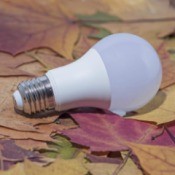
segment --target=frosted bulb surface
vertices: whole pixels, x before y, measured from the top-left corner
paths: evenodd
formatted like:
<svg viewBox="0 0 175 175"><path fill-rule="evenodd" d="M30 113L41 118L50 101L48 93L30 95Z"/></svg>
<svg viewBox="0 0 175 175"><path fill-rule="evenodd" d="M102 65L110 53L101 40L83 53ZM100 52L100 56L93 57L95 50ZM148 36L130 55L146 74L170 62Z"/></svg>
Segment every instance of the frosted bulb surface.
<svg viewBox="0 0 175 175"><path fill-rule="evenodd" d="M159 58L156 52L152 46L148 42L141 38L137 36L131 34L127 34L123 33L124 34L114 34L107 37L103 39L94 46L93 47L100 55L105 65L110 82L110 87L111 99L110 110L115 111L126 111L124 112L135 110L143 106L151 100L155 95L159 88L161 82L162 76L162 70Z"/></svg>
<svg viewBox="0 0 175 175"><path fill-rule="evenodd" d="M29 114L53 109L55 110L62 111L78 107L97 107L111 110L113 112L124 115L127 112L138 109L150 101L155 95L159 88L162 77L162 70L159 58L153 47L145 40L137 36L130 34L122 33L120 34L113 34L103 39L96 44L84 55L79 59L71 64L48 71L44 76L19 84L18 89L14 94L15 108L23 111Z"/></svg>

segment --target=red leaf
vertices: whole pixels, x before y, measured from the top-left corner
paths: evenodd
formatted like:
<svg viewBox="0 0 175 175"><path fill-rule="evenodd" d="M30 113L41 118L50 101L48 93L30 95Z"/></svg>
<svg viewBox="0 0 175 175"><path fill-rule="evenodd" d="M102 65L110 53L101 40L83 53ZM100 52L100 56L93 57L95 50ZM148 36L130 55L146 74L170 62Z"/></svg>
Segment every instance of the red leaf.
<svg viewBox="0 0 175 175"><path fill-rule="evenodd" d="M32 2L28 0L15 0L17 1L9 0L0 1L0 13L1 17L0 38L0 50L8 52L15 55L16 54L28 50L39 47L48 47L53 49L63 56L68 58L72 58L72 52L74 45L78 38L79 32L79 26L74 21L76 20L72 14L64 7L60 1L55 1L51 3L44 3L37 1Z"/></svg>
<svg viewBox="0 0 175 175"><path fill-rule="evenodd" d="M128 141L132 142L143 143L155 144L164 145L174 145L172 140L166 132L161 128L153 124L134 120L122 118L119 116L112 114L106 114L80 113L75 114L71 114L74 120L78 123L80 127L75 129L66 130L62 132L65 136L67 136L74 142L85 146L90 147L91 151L112 151L127 150L128 148L127 143Z"/></svg>
<svg viewBox="0 0 175 175"><path fill-rule="evenodd" d="M0 140L0 146L1 156L0 154L1 162L0 169L7 169L9 168L16 163L19 162L23 161L26 157L27 158L34 160L39 160L40 156L39 154L22 148L18 146L17 146L13 140Z"/></svg>

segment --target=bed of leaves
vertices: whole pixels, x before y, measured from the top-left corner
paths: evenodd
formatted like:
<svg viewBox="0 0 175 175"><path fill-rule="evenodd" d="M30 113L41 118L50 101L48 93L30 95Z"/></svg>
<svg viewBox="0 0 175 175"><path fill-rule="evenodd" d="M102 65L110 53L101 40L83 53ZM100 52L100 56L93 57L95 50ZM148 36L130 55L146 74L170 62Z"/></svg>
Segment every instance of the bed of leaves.
<svg viewBox="0 0 175 175"><path fill-rule="evenodd" d="M99 0L38 0L34 1L26 0L4 0L0 2L0 174L7 175L33 175L37 174L48 175L126 175L130 174L139 175L175 175L175 169L175 60L175 5L174 0ZM123 118L104 110L91 108L71 110L66 113L57 113L41 118L29 118L15 113L13 106L12 94L20 81L41 75L50 69L67 64L78 58L100 39L112 33L118 32L127 32L136 34L148 40L156 49L160 57L163 67L163 79L160 90L154 99L147 105L138 111L134 111Z"/></svg>

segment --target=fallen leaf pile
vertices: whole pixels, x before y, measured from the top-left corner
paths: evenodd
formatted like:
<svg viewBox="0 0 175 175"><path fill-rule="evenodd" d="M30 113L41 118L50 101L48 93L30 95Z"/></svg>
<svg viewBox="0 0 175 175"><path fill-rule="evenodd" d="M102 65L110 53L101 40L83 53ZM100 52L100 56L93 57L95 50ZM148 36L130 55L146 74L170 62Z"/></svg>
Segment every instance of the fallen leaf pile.
<svg viewBox="0 0 175 175"><path fill-rule="evenodd" d="M126 175L130 174L137 175L175 175L175 4L173 0L162 0L158 1L154 0L113 0L109 1L105 0L66 0L38 0L34 1L26 0L4 0L0 2L0 175L34 175L38 174L49 175ZM43 115L41 118L23 116L15 112L12 98L12 94L16 89L19 82L38 76L42 75L48 70L71 63L76 59L80 57L94 44L100 39L110 34L121 32L129 32L140 36L146 39L152 44L159 54L163 69L163 80L159 91L154 99L148 104L137 111L134 111L123 118L108 111L104 111L100 109L82 108L60 113L57 112Z"/></svg>

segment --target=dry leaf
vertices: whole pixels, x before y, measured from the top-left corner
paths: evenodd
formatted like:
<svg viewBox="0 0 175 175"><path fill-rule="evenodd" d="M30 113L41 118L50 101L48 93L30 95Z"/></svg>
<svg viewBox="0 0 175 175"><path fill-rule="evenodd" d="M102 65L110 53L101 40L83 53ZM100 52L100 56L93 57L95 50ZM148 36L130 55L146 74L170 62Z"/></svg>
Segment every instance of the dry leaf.
<svg viewBox="0 0 175 175"><path fill-rule="evenodd" d="M107 5L102 2L98 0L73 0L75 1L68 0L70 1L61 0L61 3L65 4L66 8L67 6L71 12L75 14L92 14L97 12L98 11L108 11L109 7L108 9Z"/></svg>
<svg viewBox="0 0 175 175"><path fill-rule="evenodd" d="M55 133L60 133L64 130L78 127L75 125L71 125L67 126L60 124L52 123L50 124L46 124L38 125L36 126L39 132L47 134L51 134L53 133L57 134Z"/></svg>
<svg viewBox="0 0 175 175"><path fill-rule="evenodd" d="M129 144L133 151L136 155L140 161L141 166L143 167L145 171L152 175L174 175L175 169L175 147L156 146L146 145L139 144L133 143L131 143Z"/></svg>
<svg viewBox="0 0 175 175"><path fill-rule="evenodd" d="M64 159L58 159L53 163L45 167L41 167L41 166L35 164L28 160L25 160L24 164L21 163L16 165L11 169L8 171L0 171L0 174L7 175L15 175L13 174L22 175L41 175L39 174L46 175L50 175L48 174L57 175L85 175L87 172L87 170L83 165L82 161L78 159L62 160Z"/></svg>
<svg viewBox="0 0 175 175"><path fill-rule="evenodd" d="M11 114L6 111L6 114L7 118L1 118L0 126L2 126L13 129L21 131L37 131L35 127L30 123L28 123L24 121L16 120L12 120L12 118L14 117L10 118L12 114Z"/></svg>
<svg viewBox="0 0 175 175"><path fill-rule="evenodd" d="M129 19L141 19L143 20L149 18L147 19L166 18L171 17L175 17L175 13L174 9L170 7L169 2L169 0L164 1L164 0L157 1L153 0L125 0L121 1L115 0L107 1L109 0L102 0L102 1L105 5L109 7L109 9L110 13L114 14L128 20Z"/></svg>
<svg viewBox="0 0 175 175"><path fill-rule="evenodd" d="M131 117L132 119L136 119L138 120L156 122L157 124L161 124L170 122L175 120L175 107L174 103L175 99L175 86L172 86L168 88L158 92L157 96L148 104L146 106L139 110L137 115Z"/></svg>
<svg viewBox="0 0 175 175"><path fill-rule="evenodd" d="M76 114L71 114L72 118L79 124L79 128L71 129L62 131L62 134L69 137L72 142L88 147L90 147L91 152L95 151L97 152L104 151L115 151L128 150L128 146L125 141L130 141L140 143L147 143L163 145L174 145L174 143L170 137L167 133L161 137L163 129L158 127L155 125L149 123L128 119L123 118L114 114L84 113L74 113Z"/></svg>
<svg viewBox="0 0 175 175"><path fill-rule="evenodd" d="M0 50L8 52L15 54L38 47L49 47L53 49L63 56L68 58L72 58L72 53L73 47L75 43L78 38L79 29L77 24L75 23L75 19L71 13L58 1L53 1L52 3L46 4L42 3L39 1L32 2L28 0L15 0L17 1L9 0L5 0L0 2L1 19L0 46Z"/></svg>
<svg viewBox="0 0 175 175"><path fill-rule="evenodd" d="M47 143L44 141L42 141L29 139L22 140L22 139L20 140L14 140L16 145L20 146L22 148L33 151L33 150L46 149L48 148Z"/></svg>
<svg viewBox="0 0 175 175"><path fill-rule="evenodd" d="M91 28L88 28L82 27L80 32L81 32L80 38L78 42L75 47L73 54L74 54L75 58L79 58L89 50L91 46L95 44L97 41L98 40L90 39L88 36L95 33L96 31L96 29L89 27Z"/></svg>
<svg viewBox="0 0 175 175"><path fill-rule="evenodd" d="M56 68L62 66L66 65L72 62L73 61L71 61L67 59L65 59L61 57L57 54L50 50L46 49L40 49L36 50L32 52L28 52L27 55L28 55L42 64L46 70L47 72L50 69Z"/></svg>
<svg viewBox="0 0 175 175"><path fill-rule="evenodd" d="M37 124L48 123L52 123L58 116L49 117L40 119L41 118L35 118L37 119L32 118L28 118L20 115L15 112L12 98L12 94L17 85L20 81L24 80L24 78L15 77L11 78L0 78L0 96L1 96L0 100L0 104L1 108L0 109L0 118L2 122L0 124L0 131L1 135L10 138L8 137L15 139L26 139L30 138L34 140L52 140L50 137L50 133L44 134L46 133L38 133L35 126L33 126ZM20 68L26 70L35 74L39 75L40 70L42 70L42 67L37 63L33 63L29 65L24 65ZM25 131L31 131L29 132L23 132ZM36 145L32 146L35 147L35 146Z"/></svg>
<svg viewBox="0 0 175 175"><path fill-rule="evenodd" d="M119 155L116 156L116 155L113 157L108 157L108 155L104 155L100 156L101 155L87 154L86 157L87 159L91 161L89 162L96 163L109 163L118 164L122 163L122 158L120 152L117 152Z"/></svg>
<svg viewBox="0 0 175 175"><path fill-rule="evenodd" d="M157 51L160 56L161 60L163 73L162 82L160 88L161 89L163 89L175 83L175 76L174 78L175 70L175 61L170 58L170 55L167 50L166 42L164 41L158 46Z"/></svg>
<svg viewBox="0 0 175 175"><path fill-rule="evenodd" d="M0 131L1 135L8 137L6 138L15 139L29 139L43 141L53 141L53 139L51 138L49 133L45 134L46 133L32 132L28 132L30 131L26 132L20 131L9 129L4 127L0 127ZM36 146L34 145L33 145L34 147Z"/></svg>
<svg viewBox="0 0 175 175"><path fill-rule="evenodd" d="M39 154L22 148L18 146L13 142L15 141L9 140L0 140L0 144L1 160L0 169L9 169L9 167L13 165L17 162L22 161L26 158L33 159L33 160L37 160L39 158Z"/></svg>
<svg viewBox="0 0 175 175"><path fill-rule="evenodd" d="M120 165L115 164L99 163L90 163L86 164L86 166L90 172L94 175L112 175L116 174L116 173L113 172L117 171L117 174L117 175L142 175L142 173L130 158L128 158L127 162L123 165L125 166L120 169L119 168Z"/></svg>
<svg viewBox="0 0 175 175"><path fill-rule="evenodd" d="M22 54L15 57L14 57L11 55L4 53L0 53L0 77L4 77L17 76L34 76L34 74L27 72L23 70L18 69L18 67L24 64L33 63L31 62L35 62L37 61L27 56L23 55Z"/></svg>
<svg viewBox="0 0 175 175"><path fill-rule="evenodd" d="M100 163L90 163L86 164L87 169L92 173L90 174L97 175L112 175L115 170L116 169L118 165L114 164Z"/></svg>

